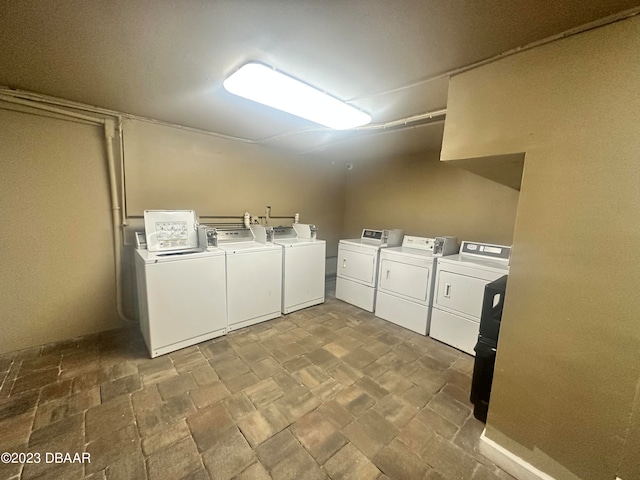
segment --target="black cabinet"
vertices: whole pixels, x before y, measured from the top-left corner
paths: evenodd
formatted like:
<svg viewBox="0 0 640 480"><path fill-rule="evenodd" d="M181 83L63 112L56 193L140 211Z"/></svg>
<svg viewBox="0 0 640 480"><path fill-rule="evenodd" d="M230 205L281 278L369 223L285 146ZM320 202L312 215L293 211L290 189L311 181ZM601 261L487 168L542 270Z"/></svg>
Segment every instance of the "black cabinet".
<svg viewBox="0 0 640 480"><path fill-rule="evenodd" d="M478 341L474 349L476 353L472 381L470 400L474 405L474 416L479 420L486 422L495 362L497 346L507 281L506 275L486 285L484 294Z"/></svg>

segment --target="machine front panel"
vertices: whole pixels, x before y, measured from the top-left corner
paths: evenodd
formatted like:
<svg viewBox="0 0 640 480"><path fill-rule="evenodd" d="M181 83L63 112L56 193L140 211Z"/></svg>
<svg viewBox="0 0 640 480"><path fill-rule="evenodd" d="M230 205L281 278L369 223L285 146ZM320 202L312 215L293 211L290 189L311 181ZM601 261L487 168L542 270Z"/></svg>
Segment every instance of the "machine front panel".
<svg viewBox="0 0 640 480"><path fill-rule="evenodd" d="M248 320L281 310L282 274L282 248L257 252L228 253L226 257L227 277L228 321L229 325Z"/></svg>
<svg viewBox="0 0 640 480"><path fill-rule="evenodd" d="M341 246L338 253L337 275L341 277L360 282L375 287L377 260L378 251L369 249L361 251L346 249Z"/></svg>
<svg viewBox="0 0 640 480"><path fill-rule="evenodd" d="M404 299L394 295L390 295L384 292L379 290L376 296L375 315L402 327L406 328L422 335L427 335L428 331L429 309L429 305L420 304Z"/></svg>
<svg viewBox="0 0 640 480"><path fill-rule="evenodd" d="M343 278L337 276L336 281L336 298L356 306L370 312L374 312L376 293L376 289L358 282Z"/></svg>
<svg viewBox="0 0 640 480"><path fill-rule="evenodd" d="M283 301L286 308L306 303L312 300L324 298L325 288L325 242L313 244L309 244L295 248L284 248L284 278Z"/></svg>
<svg viewBox="0 0 640 480"><path fill-rule="evenodd" d="M435 292L434 305L455 312L475 318L478 323L481 315L485 285L503 275L493 272L478 270L475 276L469 276L445 270L439 270L437 273L437 280Z"/></svg>
<svg viewBox="0 0 640 480"><path fill-rule="evenodd" d="M451 313L439 310L434 308L432 312L429 335L433 338L443 342L467 353L473 356L475 355L474 346L476 345L479 331L479 324L473 321Z"/></svg>
<svg viewBox="0 0 640 480"><path fill-rule="evenodd" d="M145 266L146 288L149 327L150 347L154 349L206 334L224 327L226 323L225 294L225 271L224 256L212 256L193 260L158 263Z"/></svg>
<svg viewBox="0 0 640 480"><path fill-rule="evenodd" d="M420 302L427 302L430 289L431 273L431 268L391 260L383 258L381 261L380 268L378 288L385 291L405 296Z"/></svg>

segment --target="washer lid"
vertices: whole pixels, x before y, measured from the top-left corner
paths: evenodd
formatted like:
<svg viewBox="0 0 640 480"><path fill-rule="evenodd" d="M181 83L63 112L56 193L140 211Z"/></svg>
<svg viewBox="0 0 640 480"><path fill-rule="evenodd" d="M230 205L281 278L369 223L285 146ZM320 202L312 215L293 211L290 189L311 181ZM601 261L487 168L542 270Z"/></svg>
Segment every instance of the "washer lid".
<svg viewBox="0 0 640 480"><path fill-rule="evenodd" d="M225 255L224 251L217 249L204 250L184 252L166 252L162 253L150 252L145 249L137 249L136 252L139 258L146 264L166 263L170 262L181 261L194 260L207 257L211 257Z"/></svg>
<svg viewBox="0 0 640 480"><path fill-rule="evenodd" d="M294 246L313 245L326 242L323 240L310 239L300 238L277 238L274 240L274 244L285 246Z"/></svg>
<svg viewBox="0 0 640 480"><path fill-rule="evenodd" d="M282 246L273 244L267 244L253 241L251 242L232 242L224 244L218 246L218 248L226 252L231 253L249 253L262 251L277 250L281 250Z"/></svg>

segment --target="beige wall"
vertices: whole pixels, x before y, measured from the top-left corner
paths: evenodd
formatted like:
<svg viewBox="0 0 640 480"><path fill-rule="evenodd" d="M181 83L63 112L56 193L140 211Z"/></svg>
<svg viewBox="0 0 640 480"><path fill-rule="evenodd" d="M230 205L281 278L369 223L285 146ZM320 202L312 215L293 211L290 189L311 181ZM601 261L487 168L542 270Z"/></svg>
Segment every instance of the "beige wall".
<svg viewBox="0 0 640 480"><path fill-rule="evenodd" d="M640 76L640 18L634 18L540 47L451 78L442 160L448 160L527 152L514 236L514 245L486 435L544 471L561 479L640 478L640 295L640 252L637 248L640 237Z"/></svg>
<svg viewBox="0 0 640 480"><path fill-rule="evenodd" d="M347 171L346 200L344 230L345 236L358 237L363 228L402 228L406 234L431 237L443 235L457 236L461 240L470 240L511 245L518 198L517 191L456 167L439 162L439 154L435 152L385 160L355 162L352 170Z"/></svg>
<svg viewBox="0 0 640 480"><path fill-rule="evenodd" d="M4 262L0 274L0 330L0 353L93 333L124 325L116 310L114 255L106 157L102 128L64 120L61 116L0 104L0 147L2 224L0 244ZM123 307L127 317L136 318L132 238L132 230L143 230L142 214L145 209L194 209L200 215L228 215L241 217L246 210L255 216L264 215L266 205L271 205L274 217L300 213L301 222L315 223L319 229L318 237L327 240L327 274L334 273L338 239L343 233L345 166L290 155L276 154L265 148L217 138L209 135L144 121L125 120L123 129L125 164L126 203L129 218L123 260ZM289 221L273 219L271 225Z"/></svg>
<svg viewBox="0 0 640 480"><path fill-rule="evenodd" d="M115 283L110 209L106 162L102 128L21 112L6 110L0 105L0 215L2 227L0 231L0 251L2 255L0 274L0 353L70 338L113 328L121 324L115 308Z"/></svg>
<svg viewBox="0 0 640 480"><path fill-rule="evenodd" d="M265 147L232 141L193 131L136 120L124 122L125 167L128 216L142 216L144 209L194 209L199 216L242 216L246 210L253 216L265 216L265 208L269 204L272 216L291 216L298 212L302 223L314 223L318 228L318 237L327 241L328 273L335 272L335 259L338 240L341 236L344 211L344 193L345 171L344 166L315 160L307 156L303 157L274 152ZM269 224L274 225L292 220L273 219ZM132 227L141 227L141 221L132 220Z"/></svg>
<svg viewBox="0 0 640 480"><path fill-rule="evenodd" d="M272 206L272 215L292 215L299 211L301 221L315 222L330 239L337 235L334 225L342 221L344 169L326 162L317 161L307 156L288 155L270 150L266 147L222 139L211 135L138 120L129 120L124 122L125 166L128 215L140 215L147 209L192 208L200 215L223 215L242 216L246 210L255 216L264 215L266 205Z"/></svg>

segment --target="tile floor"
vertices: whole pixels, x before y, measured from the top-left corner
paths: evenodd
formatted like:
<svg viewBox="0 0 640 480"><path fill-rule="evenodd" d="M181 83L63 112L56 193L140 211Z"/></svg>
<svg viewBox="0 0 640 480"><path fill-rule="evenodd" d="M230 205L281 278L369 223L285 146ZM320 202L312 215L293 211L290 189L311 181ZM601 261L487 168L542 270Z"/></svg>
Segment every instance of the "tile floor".
<svg viewBox="0 0 640 480"><path fill-rule="evenodd" d="M243 479L438 479L507 480L512 478L478 453L478 440L484 425L473 418L468 400L473 358L429 338L417 335L334 298L330 291L325 303L151 360L138 329L128 328L16 352L0 356L0 452L28 453L33 463L0 463L0 479ZM70 454L64 463L55 463L55 453ZM84 452L89 454L90 462L80 463Z"/></svg>

